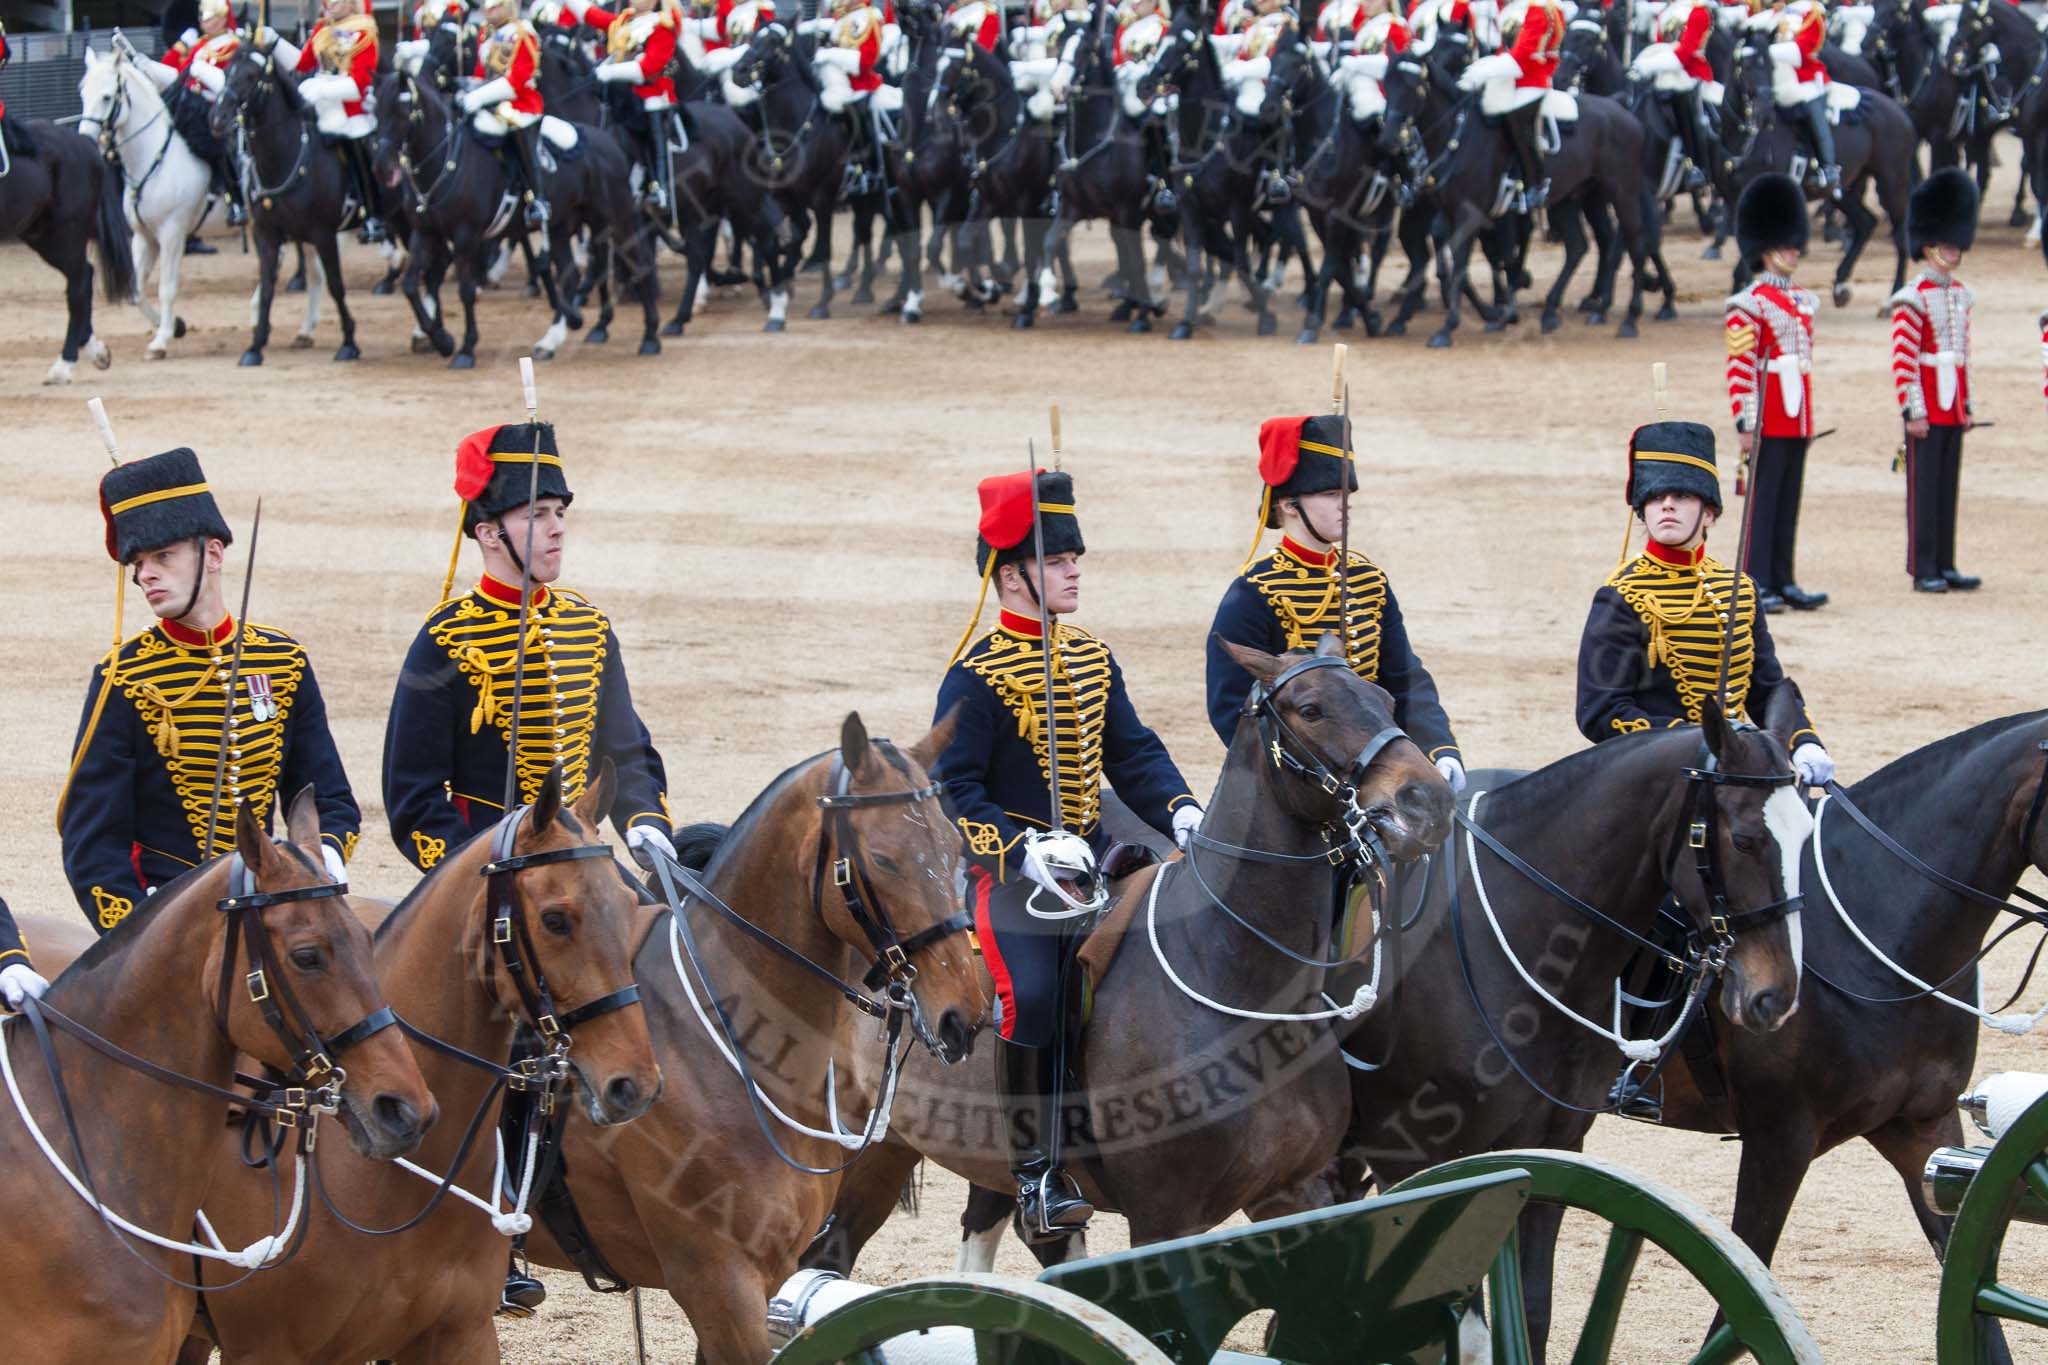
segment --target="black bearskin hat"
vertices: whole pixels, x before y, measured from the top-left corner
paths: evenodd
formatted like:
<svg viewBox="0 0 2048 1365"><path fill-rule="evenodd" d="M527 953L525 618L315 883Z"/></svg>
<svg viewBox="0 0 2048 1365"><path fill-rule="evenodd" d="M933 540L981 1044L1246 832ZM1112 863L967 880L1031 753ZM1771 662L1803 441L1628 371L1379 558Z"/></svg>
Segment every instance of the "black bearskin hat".
<svg viewBox="0 0 2048 1365"><path fill-rule="evenodd" d="M1952 167L1936 171L1912 191L1909 201L1906 225L1906 240L1909 257L1918 258L1929 246L1946 245L1967 251L1973 245L1979 214L1979 193L1973 176L1963 169Z"/></svg>
<svg viewBox="0 0 2048 1365"><path fill-rule="evenodd" d="M1765 252L1790 247L1805 251L1809 237L1809 222L1805 196L1799 184L1786 174L1770 173L1758 177L1742 192L1736 208L1735 231L1739 248L1745 261L1757 262Z"/></svg>
<svg viewBox="0 0 2048 1365"><path fill-rule="evenodd" d="M141 555L181 540L204 537L232 544L233 537L215 501L194 451L183 447L117 466L101 478L100 503L106 526L106 548L111 558L124 565Z"/></svg>

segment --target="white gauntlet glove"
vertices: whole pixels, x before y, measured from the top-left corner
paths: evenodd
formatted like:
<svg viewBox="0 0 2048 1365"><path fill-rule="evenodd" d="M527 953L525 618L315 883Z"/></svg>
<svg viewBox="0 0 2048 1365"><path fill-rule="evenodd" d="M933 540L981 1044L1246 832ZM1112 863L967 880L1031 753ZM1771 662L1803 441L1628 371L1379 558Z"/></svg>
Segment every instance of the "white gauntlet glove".
<svg viewBox="0 0 2048 1365"><path fill-rule="evenodd" d="M18 1011L27 997L41 999L50 984L28 964L16 962L0 970L0 997L8 1008Z"/></svg>
<svg viewBox="0 0 2048 1365"><path fill-rule="evenodd" d="M1177 808L1172 814L1171 824L1174 841L1179 848L1186 849L1193 834L1198 831L1204 816L1203 809L1192 801Z"/></svg>
<svg viewBox="0 0 2048 1365"><path fill-rule="evenodd" d="M321 845L321 851L325 867L332 881L338 884L346 884L348 880L346 865L339 850L332 845L323 841Z"/></svg>
<svg viewBox="0 0 2048 1365"><path fill-rule="evenodd" d="M677 861L676 851L670 837L654 824L643 824L630 827L626 835L626 842L636 862L651 871L654 866L652 850L657 850L672 863Z"/></svg>
<svg viewBox="0 0 2048 1365"><path fill-rule="evenodd" d="M595 74L599 80L609 83L631 81L637 83L641 81L640 64L636 61L609 61L601 64L595 69Z"/></svg>
<svg viewBox="0 0 2048 1365"><path fill-rule="evenodd" d="M1805 786L1824 786L1834 779L1836 769L1833 759L1818 742L1808 741L1799 745L1793 752L1792 762L1800 783Z"/></svg>
<svg viewBox="0 0 2048 1365"><path fill-rule="evenodd" d="M1467 775L1461 762L1456 756L1446 755L1437 760L1435 765L1450 787L1455 795L1462 795L1467 788Z"/></svg>
<svg viewBox="0 0 2048 1365"><path fill-rule="evenodd" d="M1063 919L1094 912L1106 903L1106 892L1096 866L1094 853L1085 840L1074 834L1030 831L1025 836L1025 851L1021 867L1024 876L1057 898L1063 909L1041 910L1027 902L1027 911L1038 918ZM1083 887L1093 890L1085 899L1076 892Z"/></svg>

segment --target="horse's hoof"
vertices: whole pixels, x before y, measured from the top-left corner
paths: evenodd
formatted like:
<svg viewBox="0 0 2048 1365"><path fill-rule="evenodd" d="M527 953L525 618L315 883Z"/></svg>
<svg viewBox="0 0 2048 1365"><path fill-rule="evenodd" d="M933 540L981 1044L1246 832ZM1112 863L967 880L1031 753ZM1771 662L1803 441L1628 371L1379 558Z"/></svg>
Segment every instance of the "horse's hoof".
<svg viewBox="0 0 2048 1365"><path fill-rule="evenodd" d="M314 343L314 338L310 334L301 333L295 335L290 345L290 349L297 350L311 349Z"/></svg>
<svg viewBox="0 0 2048 1365"><path fill-rule="evenodd" d="M1376 338L1382 335L1383 325L1381 315L1376 311L1368 311L1364 321L1365 334L1369 337Z"/></svg>
<svg viewBox="0 0 2048 1365"><path fill-rule="evenodd" d="M1052 310L1055 315L1064 315L1076 313L1080 310L1077 300L1070 294L1062 294L1053 305Z"/></svg>
<svg viewBox="0 0 2048 1365"><path fill-rule="evenodd" d="M1140 313L1131 320L1126 329L1128 334L1134 335L1149 334L1154 328L1150 317L1144 313Z"/></svg>
<svg viewBox="0 0 2048 1365"><path fill-rule="evenodd" d="M95 340L92 344L95 349L90 354L91 361L97 369L104 371L111 367L113 360L112 350L102 343Z"/></svg>
<svg viewBox="0 0 2048 1365"><path fill-rule="evenodd" d="M1657 321L1668 321L1675 320L1679 314L1673 304L1666 302L1657 311L1654 316Z"/></svg>
<svg viewBox="0 0 2048 1365"><path fill-rule="evenodd" d="M1261 313L1257 327L1257 336L1271 336L1277 329L1277 318L1270 312Z"/></svg>
<svg viewBox="0 0 2048 1365"><path fill-rule="evenodd" d="M1448 331L1441 331L1430 337L1427 346L1432 349L1448 348L1452 343L1452 339Z"/></svg>
<svg viewBox="0 0 2048 1365"><path fill-rule="evenodd" d="M562 320L567 329L571 331L581 331L585 323L585 319L580 310L565 310L562 315Z"/></svg>
<svg viewBox="0 0 2048 1365"><path fill-rule="evenodd" d="M524 287L524 295L529 298L539 297L541 290L539 282L529 280Z"/></svg>
<svg viewBox="0 0 2048 1365"><path fill-rule="evenodd" d="M1385 335L1391 337L1405 336L1407 331L1407 322L1398 318L1385 328Z"/></svg>
<svg viewBox="0 0 2048 1365"><path fill-rule="evenodd" d="M374 296L388 296L394 293L394 285L390 279L380 279L372 288L370 292Z"/></svg>
<svg viewBox="0 0 2048 1365"><path fill-rule="evenodd" d="M584 344L600 345L608 343L609 339L608 327L600 326L591 330L584 338Z"/></svg>
<svg viewBox="0 0 2048 1365"><path fill-rule="evenodd" d="M352 342L346 342L335 351L333 359L337 362L345 362L354 361L360 358L360 349Z"/></svg>
<svg viewBox="0 0 2048 1365"><path fill-rule="evenodd" d="M1541 317L1540 330L1543 334L1549 334L1561 328L1561 315L1552 307L1545 310Z"/></svg>
<svg viewBox="0 0 2048 1365"><path fill-rule="evenodd" d="M145 348L144 357L148 360L162 360L167 358L168 351L166 347L152 343Z"/></svg>
<svg viewBox="0 0 2048 1365"><path fill-rule="evenodd" d="M921 323L922 311L906 308L901 312L901 321L907 325L913 325Z"/></svg>
<svg viewBox="0 0 2048 1365"><path fill-rule="evenodd" d="M1014 330L1022 330L1031 329L1035 324L1035 314L1032 310L1018 311L1013 317L1012 326Z"/></svg>
<svg viewBox="0 0 2048 1365"><path fill-rule="evenodd" d="M1836 282L1833 287L1831 295L1832 301L1835 307L1839 308L1847 306L1852 299L1853 291L1850 282L1845 280Z"/></svg>
<svg viewBox="0 0 2048 1365"><path fill-rule="evenodd" d="M672 319L661 328L661 335L667 337L681 337L684 333L685 327L682 321Z"/></svg>
<svg viewBox="0 0 2048 1365"><path fill-rule="evenodd" d="M1605 326L1607 319L1607 315L1604 309L1596 309L1588 313L1585 319L1586 325L1590 327Z"/></svg>
<svg viewBox="0 0 2048 1365"><path fill-rule="evenodd" d="M242 367L255 367L263 364L263 353L259 350L250 347L243 353L237 363Z"/></svg>
<svg viewBox="0 0 2048 1365"><path fill-rule="evenodd" d="M1132 317L1135 305L1129 300L1120 301L1112 310L1108 320L1114 323L1121 323L1126 322Z"/></svg>
<svg viewBox="0 0 2048 1365"><path fill-rule="evenodd" d="M286 284L283 293L303 293L307 289L306 280L303 273L292 277Z"/></svg>
<svg viewBox="0 0 2048 1365"><path fill-rule="evenodd" d="M1533 277L1525 270L1520 270L1516 275L1513 283L1515 289L1525 291L1533 288Z"/></svg>
<svg viewBox="0 0 2048 1365"><path fill-rule="evenodd" d="M2014 228L2023 228L2030 227L2034 220L2034 215L2030 210L2016 206L2009 216L2008 226Z"/></svg>
<svg viewBox="0 0 2048 1365"><path fill-rule="evenodd" d="M1624 320L1617 331L1617 339L1634 339L1639 336L1638 325L1632 317Z"/></svg>
<svg viewBox="0 0 2048 1365"><path fill-rule="evenodd" d="M1184 322L1175 326L1170 334L1170 339L1177 341L1184 341L1192 338L1194 330L1191 324Z"/></svg>
<svg viewBox="0 0 2048 1365"><path fill-rule="evenodd" d="M898 315L902 312L904 304L903 298L899 296L885 301L878 310L879 315L884 316Z"/></svg>
<svg viewBox="0 0 2048 1365"><path fill-rule="evenodd" d="M660 354L662 349L660 341L655 336L646 336L639 347L638 352L639 356L651 356Z"/></svg>
<svg viewBox="0 0 2048 1365"><path fill-rule="evenodd" d="M783 333L786 329L786 319L770 318L764 325L764 332L771 333Z"/></svg>
<svg viewBox="0 0 2048 1365"><path fill-rule="evenodd" d="M535 346L531 352L532 358L539 361L550 361L555 358L556 352L550 348Z"/></svg>
<svg viewBox="0 0 2048 1365"><path fill-rule="evenodd" d="M410 339L410 349L413 354L424 354L433 348L432 342L427 337L416 335Z"/></svg>
<svg viewBox="0 0 2048 1365"><path fill-rule="evenodd" d="M1509 321L1504 315L1496 315L1495 317L1487 319L1482 330L1489 334L1504 332L1509 325Z"/></svg>
<svg viewBox="0 0 2048 1365"><path fill-rule="evenodd" d="M1312 327L1305 327L1297 334L1296 343L1300 345L1312 345L1317 343L1319 339L1319 329Z"/></svg>
<svg viewBox="0 0 2048 1365"><path fill-rule="evenodd" d="M74 364L60 359L52 363L43 380L44 385L68 385L74 381Z"/></svg>
<svg viewBox="0 0 2048 1365"><path fill-rule="evenodd" d="M449 368L459 370L469 370L475 367L475 356L467 351L454 356L450 362Z"/></svg>
<svg viewBox="0 0 2048 1365"><path fill-rule="evenodd" d="M808 319L813 321L828 320L830 316L829 310L825 305L821 304L811 308L807 314Z"/></svg>
<svg viewBox="0 0 2048 1365"><path fill-rule="evenodd" d="M871 288L863 286L855 291L852 297L852 302L856 305L866 305L874 303L874 295Z"/></svg>
<svg viewBox="0 0 2048 1365"><path fill-rule="evenodd" d="M183 317L174 317L173 324L173 338L182 338L187 335L188 327Z"/></svg>
<svg viewBox="0 0 2048 1365"><path fill-rule="evenodd" d="M842 273L833 276L831 282L832 287L835 292L843 292L853 288L853 280L851 275Z"/></svg>
<svg viewBox="0 0 2048 1365"><path fill-rule="evenodd" d="M1723 258L1720 246L1710 244L1702 250L1701 259L1709 261L1717 261Z"/></svg>

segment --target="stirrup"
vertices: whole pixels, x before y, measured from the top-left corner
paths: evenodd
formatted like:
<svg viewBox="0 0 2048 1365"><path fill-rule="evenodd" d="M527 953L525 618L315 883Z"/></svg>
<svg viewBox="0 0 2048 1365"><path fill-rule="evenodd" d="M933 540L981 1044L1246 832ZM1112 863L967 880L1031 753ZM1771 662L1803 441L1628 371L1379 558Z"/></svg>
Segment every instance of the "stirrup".
<svg viewBox="0 0 2048 1365"><path fill-rule="evenodd" d="M1069 1179L1061 1168L1053 1166L1035 1180L1020 1179L1018 1192L1020 1222L1028 1240L1040 1240L1086 1232L1094 1212L1092 1204L1069 1184ZM1079 1223L1055 1225L1051 1223L1047 1192L1049 1187L1057 1190L1059 1199L1069 1212L1077 1208L1085 1211L1085 1215Z"/></svg>
<svg viewBox="0 0 2048 1365"><path fill-rule="evenodd" d="M1608 1103L1617 1117L1661 1125L1663 1121L1661 1094L1653 1095L1646 1087L1636 1085L1632 1080L1639 1063L1631 1061L1626 1064L1613 1083L1608 1094Z"/></svg>

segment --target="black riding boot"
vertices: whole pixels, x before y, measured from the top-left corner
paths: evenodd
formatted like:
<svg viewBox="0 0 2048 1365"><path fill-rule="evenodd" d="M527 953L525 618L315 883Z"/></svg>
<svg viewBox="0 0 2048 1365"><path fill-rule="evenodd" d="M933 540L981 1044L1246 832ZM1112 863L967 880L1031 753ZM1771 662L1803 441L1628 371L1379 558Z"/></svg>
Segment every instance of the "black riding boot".
<svg viewBox="0 0 2048 1365"><path fill-rule="evenodd" d="M1804 108L1810 135L1819 165L1819 183L1832 195L1839 195L1840 173L1831 126L1827 114L1827 102L1824 96L1807 102Z"/></svg>
<svg viewBox="0 0 2048 1365"><path fill-rule="evenodd" d="M544 229L551 215L541 176L537 139L540 135L539 120L524 127L513 127L511 137L525 182L525 223L529 228Z"/></svg>
<svg viewBox="0 0 2048 1365"><path fill-rule="evenodd" d="M1028 1047L998 1039L997 1079L1008 1131L1012 1170L1018 1185L1019 1213L1027 1233L1043 1236L1084 1230L1094 1211L1069 1176L1056 1164L1058 1109L1058 1051L1051 1047Z"/></svg>
<svg viewBox="0 0 2048 1365"><path fill-rule="evenodd" d="M248 220L239 177L239 169L235 162L233 153L223 148L218 159L213 164L217 186L229 203L227 222L230 227L239 227Z"/></svg>
<svg viewBox="0 0 2048 1365"><path fill-rule="evenodd" d="M1537 122L1541 115L1541 100L1536 100L1522 108L1510 112L1506 120L1521 167L1524 190L1520 205L1521 211L1532 214L1542 207L1547 198L1548 182L1544 175L1542 156L1538 141Z"/></svg>
<svg viewBox="0 0 2048 1365"><path fill-rule="evenodd" d="M1145 149L1148 181L1152 188L1152 209L1162 217L1177 213L1177 198L1171 183L1170 155L1166 129L1160 117L1148 115L1143 125L1143 143Z"/></svg>
<svg viewBox="0 0 2048 1365"><path fill-rule="evenodd" d="M648 160L642 194L647 205L664 218L670 215L671 205L667 184L670 168L669 139L669 121L673 112L667 109L649 110Z"/></svg>
<svg viewBox="0 0 2048 1365"><path fill-rule="evenodd" d="M352 177L356 191L364 209L365 216L357 235L358 241L365 244L379 244L389 240L382 219L382 202L366 139L346 138L342 140L343 155Z"/></svg>
<svg viewBox="0 0 2048 1365"><path fill-rule="evenodd" d="M1708 184L1709 142L1699 91L1695 88L1676 93L1677 122L1689 164L1680 187L1688 192L1703 188Z"/></svg>

